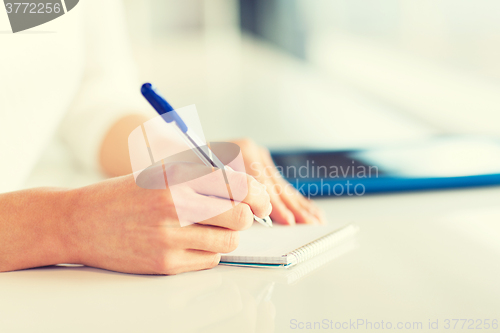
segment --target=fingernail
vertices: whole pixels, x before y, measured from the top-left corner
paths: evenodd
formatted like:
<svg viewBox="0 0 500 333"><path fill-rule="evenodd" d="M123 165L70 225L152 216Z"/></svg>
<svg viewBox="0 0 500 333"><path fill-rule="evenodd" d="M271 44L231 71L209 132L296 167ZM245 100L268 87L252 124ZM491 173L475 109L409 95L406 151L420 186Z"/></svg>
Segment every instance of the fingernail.
<svg viewBox="0 0 500 333"><path fill-rule="evenodd" d="M268 216L272 213L273 207L271 203L270 203L267 212L268 210L268 215L267 213Z"/></svg>
<svg viewBox="0 0 500 333"><path fill-rule="evenodd" d="M315 216L312 214L307 214L309 215L308 218L309 216L308 220L312 221L312 224L317 225L321 224L319 219Z"/></svg>
<svg viewBox="0 0 500 333"><path fill-rule="evenodd" d="M290 210L287 214L286 220L289 225L295 225L296 223L295 217L291 211Z"/></svg>
<svg viewBox="0 0 500 333"><path fill-rule="evenodd" d="M321 209L318 210L318 215L323 224L326 224L327 222L326 216L324 211Z"/></svg>

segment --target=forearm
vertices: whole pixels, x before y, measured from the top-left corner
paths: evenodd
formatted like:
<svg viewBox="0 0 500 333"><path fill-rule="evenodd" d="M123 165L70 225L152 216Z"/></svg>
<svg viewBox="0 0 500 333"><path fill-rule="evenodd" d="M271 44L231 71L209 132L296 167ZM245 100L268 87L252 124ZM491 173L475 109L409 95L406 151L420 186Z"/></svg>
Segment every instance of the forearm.
<svg viewBox="0 0 500 333"><path fill-rule="evenodd" d="M72 262L71 245L71 228L69 224L71 213L72 201L70 191L61 189L45 188L41 188L0 194L0 272Z"/></svg>

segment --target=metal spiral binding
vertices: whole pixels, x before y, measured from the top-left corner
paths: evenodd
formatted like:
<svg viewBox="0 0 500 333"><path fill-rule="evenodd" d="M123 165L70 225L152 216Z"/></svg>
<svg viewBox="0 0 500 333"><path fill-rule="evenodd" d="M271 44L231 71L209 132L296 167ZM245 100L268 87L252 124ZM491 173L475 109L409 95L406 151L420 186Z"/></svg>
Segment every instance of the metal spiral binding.
<svg viewBox="0 0 500 333"><path fill-rule="evenodd" d="M342 229L331 233L321 238L303 246L298 249L291 252L286 255L289 256L293 256L292 264L297 264L309 259L319 254L324 252L337 244L342 240L356 233L359 229L359 227L352 225L348 225Z"/></svg>

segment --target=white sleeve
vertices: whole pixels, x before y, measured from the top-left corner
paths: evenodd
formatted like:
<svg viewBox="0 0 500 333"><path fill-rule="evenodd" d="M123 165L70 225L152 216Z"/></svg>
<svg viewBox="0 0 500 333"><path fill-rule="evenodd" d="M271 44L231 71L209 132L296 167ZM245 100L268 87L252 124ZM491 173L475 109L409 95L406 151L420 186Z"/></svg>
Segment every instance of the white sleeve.
<svg viewBox="0 0 500 333"><path fill-rule="evenodd" d="M140 85L137 79L133 60L128 40L125 22L124 11L120 0L86 0L79 3L84 13L85 63L85 68L80 88L76 94L71 106L61 125L59 132L64 142L68 144L78 161L88 168L99 170L99 153L102 142L110 127L120 119L128 114L143 113L150 116L155 115L147 112L148 106L140 94Z"/></svg>

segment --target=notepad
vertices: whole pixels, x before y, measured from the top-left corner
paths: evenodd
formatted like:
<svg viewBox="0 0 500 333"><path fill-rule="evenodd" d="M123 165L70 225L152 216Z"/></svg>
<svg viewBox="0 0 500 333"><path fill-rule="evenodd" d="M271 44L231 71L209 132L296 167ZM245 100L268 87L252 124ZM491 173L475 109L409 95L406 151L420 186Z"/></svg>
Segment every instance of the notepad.
<svg viewBox="0 0 500 333"><path fill-rule="evenodd" d="M286 226L276 225L272 228L267 228L261 225L255 224L250 229L240 232L240 240L238 248L234 251L227 254L223 254L221 258L221 264L243 266L274 267L289 267L307 260L334 247L345 239L355 234L360 229L356 226L351 224L345 226L339 227L339 225L306 225Z"/></svg>

